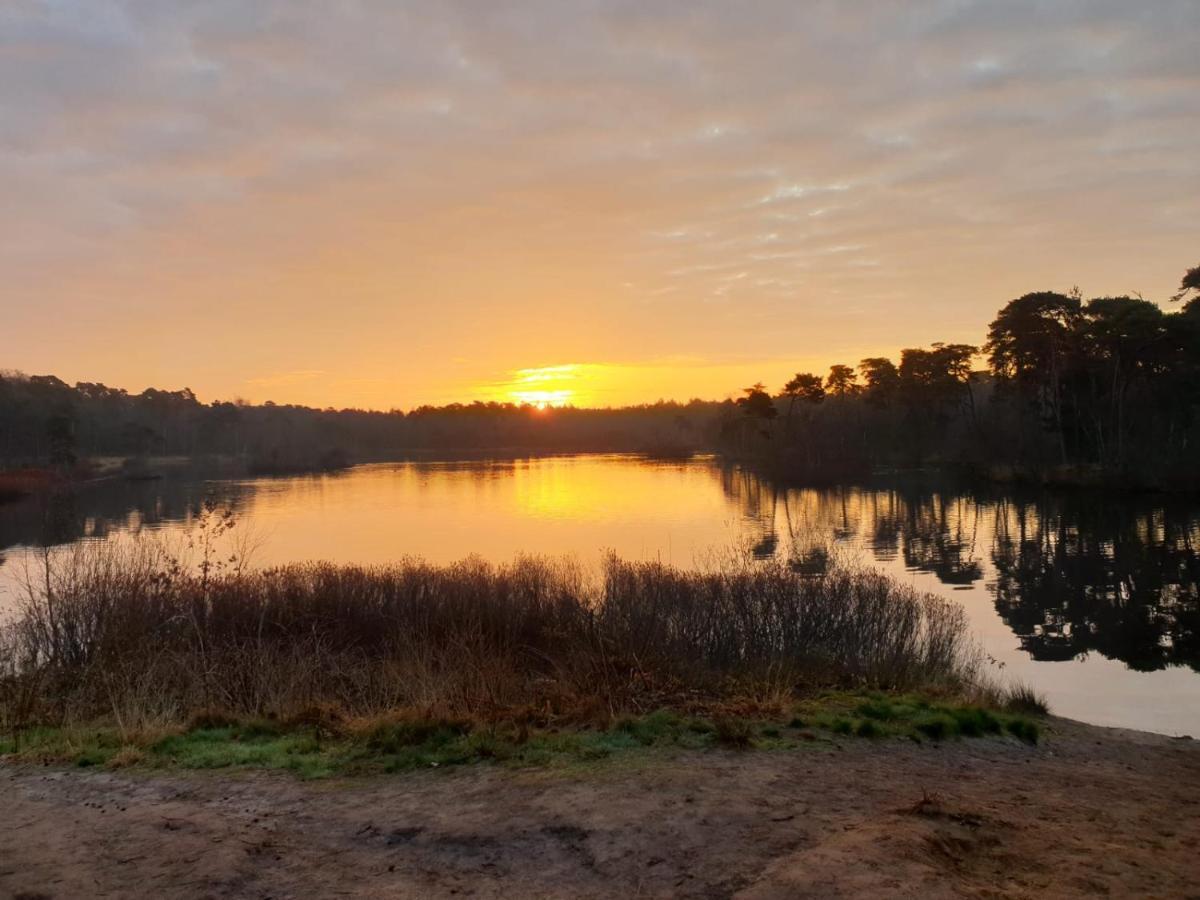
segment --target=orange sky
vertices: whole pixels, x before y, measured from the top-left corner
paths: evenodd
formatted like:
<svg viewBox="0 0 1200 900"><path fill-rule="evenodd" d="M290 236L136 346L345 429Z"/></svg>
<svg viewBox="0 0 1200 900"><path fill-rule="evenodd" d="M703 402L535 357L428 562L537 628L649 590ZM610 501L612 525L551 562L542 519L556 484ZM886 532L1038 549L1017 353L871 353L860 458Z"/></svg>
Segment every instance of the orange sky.
<svg viewBox="0 0 1200 900"><path fill-rule="evenodd" d="M386 408L475 399L563 399L594 405L725 396L758 379L775 388L792 374L938 340L980 342L997 307L1020 292L1080 286L1086 295L1134 292L1165 300L1196 257L1200 199L1200 59L1194 54L1200 7L1189 2L760 4L579 2L358 4L58 2L18 1L0 10L0 312L0 367L140 389L191 387L203 398Z"/></svg>

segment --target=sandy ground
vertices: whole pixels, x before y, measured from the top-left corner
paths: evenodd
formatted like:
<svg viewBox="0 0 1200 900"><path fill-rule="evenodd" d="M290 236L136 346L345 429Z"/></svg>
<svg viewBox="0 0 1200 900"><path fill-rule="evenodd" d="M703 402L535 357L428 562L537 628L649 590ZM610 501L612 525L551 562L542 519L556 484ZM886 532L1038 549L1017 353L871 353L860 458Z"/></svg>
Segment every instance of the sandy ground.
<svg viewBox="0 0 1200 900"><path fill-rule="evenodd" d="M518 772L482 767L348 781L301 782L278 775L91 773L0 767L0 896L26 897L674 897L1034 897L1090 895L1200 898L1200 745L1195 742L1051 721L1049 735L1037 749L1002 738L939 745L854 740L785 752L644 753L589 770Z"/></svg>

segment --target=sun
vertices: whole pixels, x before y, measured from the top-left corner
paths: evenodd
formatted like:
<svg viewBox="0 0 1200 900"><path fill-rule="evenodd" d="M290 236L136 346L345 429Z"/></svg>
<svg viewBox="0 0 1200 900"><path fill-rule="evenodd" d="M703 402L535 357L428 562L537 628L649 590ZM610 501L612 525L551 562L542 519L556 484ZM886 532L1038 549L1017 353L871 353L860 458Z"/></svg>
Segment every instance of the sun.
<svg viewBox="0 0 1200 900"><path fill-rule="evenodd" d="M570 405L577 397L577 391L572 385L580 376L580 366L575 364L518 369L506 390L507 397L513 402L532 405L542 409Z"/></svg>
<svg viewBox="0 0 1200 900"><path fill-rule="evenodd" d="M532 405L542 409L569 405L574 395L574 391L567 389L558 390L511 390L509 395L513 402Z"/></svg>

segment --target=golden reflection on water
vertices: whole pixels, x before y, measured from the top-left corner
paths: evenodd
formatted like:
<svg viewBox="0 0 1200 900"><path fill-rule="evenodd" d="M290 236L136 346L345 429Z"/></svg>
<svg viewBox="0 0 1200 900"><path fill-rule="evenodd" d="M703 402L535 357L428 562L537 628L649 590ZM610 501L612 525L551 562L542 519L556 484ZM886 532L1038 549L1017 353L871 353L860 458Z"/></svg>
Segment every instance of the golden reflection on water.
<svg viewBox="0 0 1200 900"><path fill-rule="evenodd" d="M411 554L444 563L474 554L502 562L521 553L578 555L585 563L609 549L634 559L659 559L686 566L710 546L728 546L737 540L726 501L716 484L713 469L706 465L654 464L633 465L614 456L573 456L495 462L383 464L360 467L347 475L273 482L259 481L249 496L243 517L269 538L263 550L271 563L310 559L380 563Z"/></svg>

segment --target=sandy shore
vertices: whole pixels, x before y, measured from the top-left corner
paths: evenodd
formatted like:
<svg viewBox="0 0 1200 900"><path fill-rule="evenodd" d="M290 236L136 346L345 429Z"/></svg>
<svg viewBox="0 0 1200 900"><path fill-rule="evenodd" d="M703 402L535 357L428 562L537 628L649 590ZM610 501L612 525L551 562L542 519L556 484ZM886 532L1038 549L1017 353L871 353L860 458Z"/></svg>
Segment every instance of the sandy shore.
<svg viewBox="0 0 1200 900"><path fill-rule="evenodd" d="M303 782L279 775L110 773L0 767L0 896L27 897L727 897L1020 897L1079 896L1200 897L1200 743L1088 726L1052 718L1038 748L999 738L931 744L850 740L788 751L638 753L588 770L518 771L479 767L358 780Z"/></svg>

